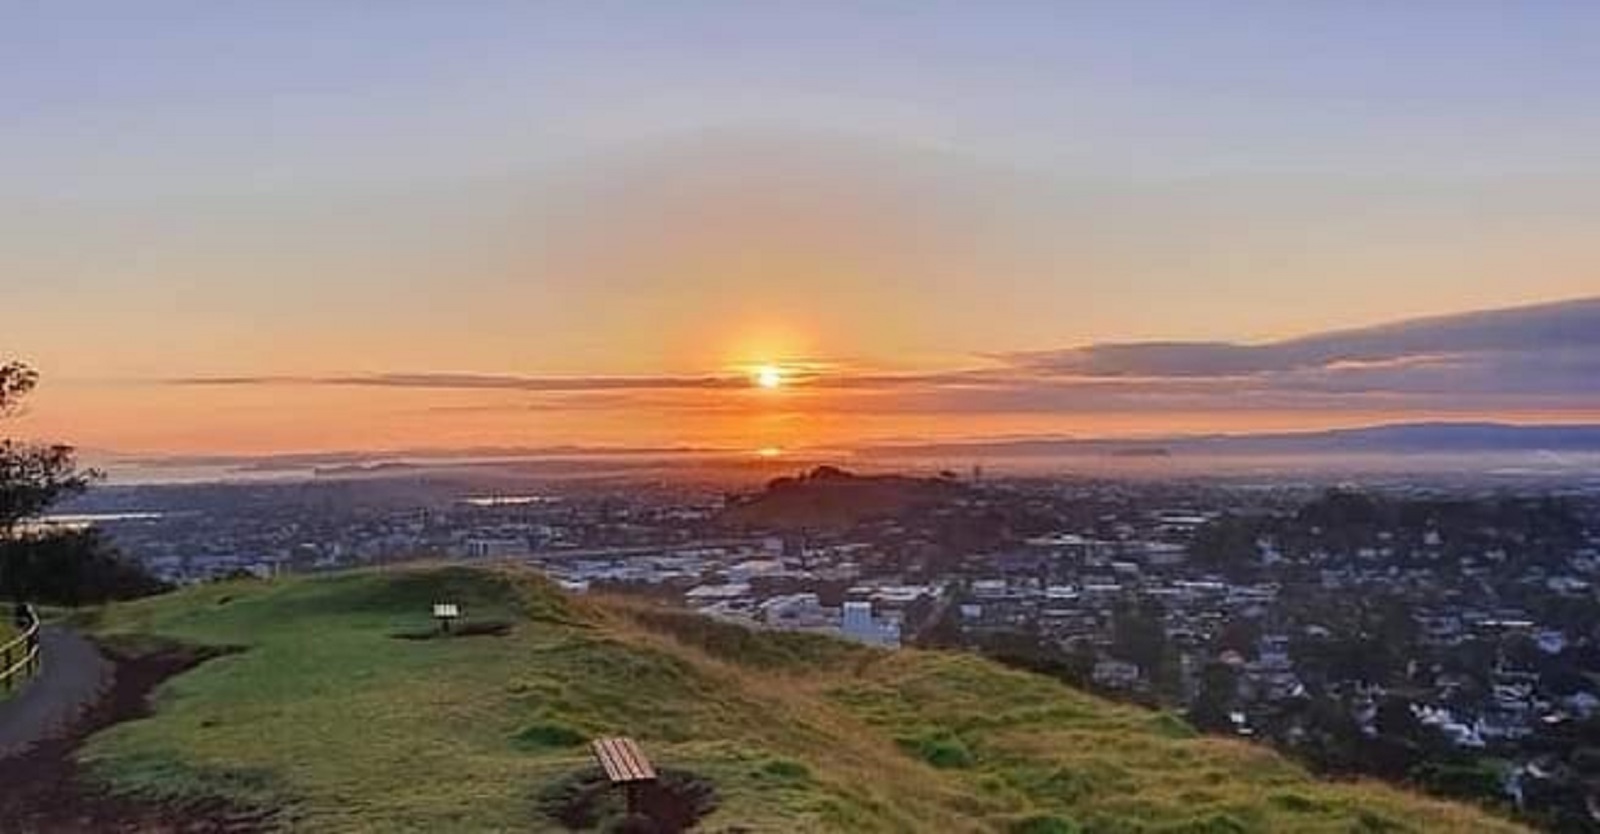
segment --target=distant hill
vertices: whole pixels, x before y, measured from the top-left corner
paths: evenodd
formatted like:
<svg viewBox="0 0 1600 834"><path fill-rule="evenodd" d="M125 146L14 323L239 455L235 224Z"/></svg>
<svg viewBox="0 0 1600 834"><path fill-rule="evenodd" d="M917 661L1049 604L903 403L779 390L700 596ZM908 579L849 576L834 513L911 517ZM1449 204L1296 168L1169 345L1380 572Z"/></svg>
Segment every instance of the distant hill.
<svg viewBox="0 0 1600 834"><path fill-rule="evenodd" d="M1051 438L873 446L861 451L867 456L952 457L984 455L1011 457L1085 455L1138 456L1197 455L1292 455L1343 453L1431 453L1537 451L1564 452L1600 452L1600 425L1524 425L1438 422L1393 424L1351 429L1304 432L1172 436L1148 439Z"/></svg>
<svg viewBox="0 0 1600 834"><path fill-rule="evenodd" d="M895 475L858 475L830 466L822 466L800 476L779 478L769 482L763 491L731 505L721 515L721 522L736 527L775 529L841 529L870 518L899 515L913 509L951 500L967 494L967 487L952 479L911 477Z"/></svg>
<svg viewBox="0 0 1600 834"><path fill-rule="evenodd" d="M1426 799L1374 783L1322 782L1266 748L1199 735L1171 715L1116 705L1057 683L964 654L912 650L885 652L812 635L762 633L624 599L564 596L532 573L433 568L214 584L104 609L92 628L128 653L175 641L238 648L168 682L149 717L99 733L76 755L90 778L126 802L164 803L171 808L236 808L234 820L253 821L264 808L276 826L315 832L531 831L600 830L620 812L617 797L594 783L586 739L611 733L633 736L664 772L676 807L710 813L697 829L712 832L1514 832L1522 829L1467 806ZM426 640L431 602L458 602L484 635Z"/></svg>

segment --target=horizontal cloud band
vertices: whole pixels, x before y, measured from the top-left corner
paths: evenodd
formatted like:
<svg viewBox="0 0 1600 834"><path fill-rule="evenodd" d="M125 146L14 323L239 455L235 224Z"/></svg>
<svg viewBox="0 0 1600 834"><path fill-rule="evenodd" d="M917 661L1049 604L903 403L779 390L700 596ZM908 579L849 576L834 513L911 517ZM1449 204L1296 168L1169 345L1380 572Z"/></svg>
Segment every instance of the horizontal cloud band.
<svg viewBox="0 0 1600 834"><path fill-rule="evenodd" d="M1331 332L1271 343L1161 342L1089 345L1061 350L1012 353L988 357L987 365L932 373L887 374L802 365L792 372L787 402L811 411L857 413L1013 413L1160 410L1314 409L1392 407L1443 410L1510 408L1600 411L1600 298L1413 320L1364 329ZM369 375L204 377L167 380L168 384L218 386L297 385L520 392L561 397L542 405L567 409L619 407L618 396L657 407L704 411L735 407L693 393L750 389L752 381L745 375L554 376L453 373L390 373Z"/></svg>

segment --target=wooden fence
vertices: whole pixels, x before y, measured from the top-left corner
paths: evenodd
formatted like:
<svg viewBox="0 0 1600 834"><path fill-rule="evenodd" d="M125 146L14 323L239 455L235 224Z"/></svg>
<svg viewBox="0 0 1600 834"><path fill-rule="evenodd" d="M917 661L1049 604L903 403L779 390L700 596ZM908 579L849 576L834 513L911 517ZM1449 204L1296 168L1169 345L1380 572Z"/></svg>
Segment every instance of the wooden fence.
<svg viewBox="0 0 1600 834"><path fill-rule="evenodd" d="M40 621L32 605L24 607L27 623L22 633L0 648L0 691L9 692L15 689L38 671L42 659L39 639Z"/></svg>

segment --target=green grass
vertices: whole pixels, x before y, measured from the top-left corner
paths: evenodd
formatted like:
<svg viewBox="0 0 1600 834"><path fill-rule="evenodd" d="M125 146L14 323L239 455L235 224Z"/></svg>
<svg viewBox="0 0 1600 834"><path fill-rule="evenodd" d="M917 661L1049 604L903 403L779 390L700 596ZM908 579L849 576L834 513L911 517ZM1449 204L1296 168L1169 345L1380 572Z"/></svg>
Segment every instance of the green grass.
<svg viewBox="0 0 1600 834"><path fill-rule="evenodd" d="M29 678L28 674L20 672L15 676L11 678L10 685L0 684L0 701L6 700L19 691ZM4 646L9 643L21 633L12 623L8 615L0 624L0 646ZM5 672L12 664L21 660L25 647L20 645L11 649L10 662L6 662L5 657L0 654L0 673Z"/></svg>
<svg viewBox="0 0 1600 834"><path fill-rule="evenodd" d="M217 796L282 809L285 828L308 831L549 831L537 808L541 792L591 764L583 741L598 734L636 737L658 765L697 773L716 782L722 801L705 830L742 826L751 831L1221 832L1514 831L1514 826L1471 810L1371 784L1323 784L1263 748L1196 736L1173 717L1123 707L966 655L909 651L888 654L809 635L761 634L620 599L564 597L530 574L435 568L207 586L105 609L92 627L111 640L162 638L245 648L170 681L159 690L154 717L119 725L94 737L80 755L92 776L116 791L170 799ZM428 628L428 604L441 598L461 602L469 618L514 620L511 635L418 641L392 639L394 633Z"/></svg>
<svg viewBox="0 0 1600 834"><path fill-rule="evenodd" d="M18 636L19 632L11 622L9 617L0 622L0 646L3 646L11 642L14 638Z"/></svg>

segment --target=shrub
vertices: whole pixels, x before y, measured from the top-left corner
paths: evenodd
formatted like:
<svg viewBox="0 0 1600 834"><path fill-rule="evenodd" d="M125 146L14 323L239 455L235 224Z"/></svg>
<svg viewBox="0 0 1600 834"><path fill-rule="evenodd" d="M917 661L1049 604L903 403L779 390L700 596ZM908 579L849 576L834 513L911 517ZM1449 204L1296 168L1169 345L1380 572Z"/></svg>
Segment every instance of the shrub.
<svg viewBox="0 0 1600 834"><path fill-rule="evenodd" d="M513 736L519 747L530 749L564 748L573 747L584 743L587 737L584 733L566 724L552 721L534 723Z"/></svg>
<svg viewBox="0 0 1600 834"><path fill-rule="evenodd" d="M30 599L42 603L75 606L151 595L169 590L169 586L148 574L140 564L124 557L97 531L90 529L25 536L0 541L0 590L14 599Z"/></svg>
<svg viewBox="0 0 1600 834"><path fill-rule="evenodd" d="M1054 815L1035 815L1014 822L1008 828L1008 834L1078 834L1082 829L1073 822Z"/></svg>
<svg viewBox="0 0 1600 834"><path fill-rule="evenodd" d="M802 763L787 759L774 759L763 764L761 768L761 774L787 781L809 781L811 777L810 769Z"/></svg>
<svg viewBox="0 0 1600 834"><path fill-rule="evenodd" d="M916 737L899 739L898 743L903 749L935 767L943 769L954 769L970 767L974 762L974 757L971 751L959 737L947 732L939 732Z"/></svg>

